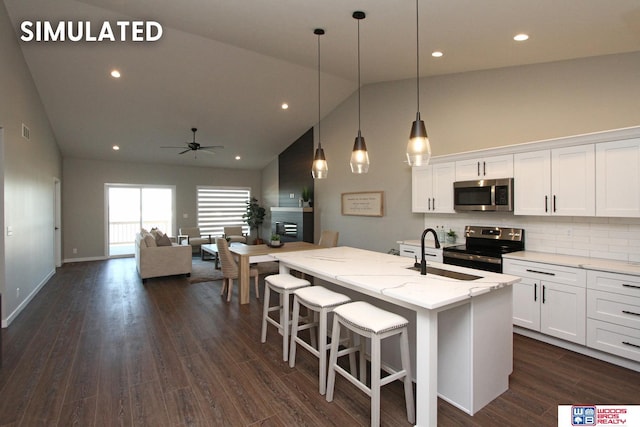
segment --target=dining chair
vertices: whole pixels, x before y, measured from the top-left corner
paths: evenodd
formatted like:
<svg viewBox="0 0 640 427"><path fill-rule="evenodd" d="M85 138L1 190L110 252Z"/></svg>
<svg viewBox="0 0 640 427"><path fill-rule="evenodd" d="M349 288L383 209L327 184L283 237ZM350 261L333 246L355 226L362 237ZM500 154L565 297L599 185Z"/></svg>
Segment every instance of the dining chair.
<svg viewBox="0 0 640 427"><path fill-rule="evenodd" d="M238 279L239 275L239 269L237 263L229 249L228 242L223 238L218 238L216 241L223 278L223 284L221 290L221 295L223 295L226 289L227 293L227 303L231 300L233 284L234 279ZM256 299L259 299L259 291L258 282L259 272L257 268L250 268L250 277L254 277L254 282Z"/></svg>
<svg viewBox="0 0 640 427"><path fill-rule="evenodd" d="M326 230L322 230L318 245L327 248L332 247L336 247L338 243L339 233L338 231Z"/></svg>

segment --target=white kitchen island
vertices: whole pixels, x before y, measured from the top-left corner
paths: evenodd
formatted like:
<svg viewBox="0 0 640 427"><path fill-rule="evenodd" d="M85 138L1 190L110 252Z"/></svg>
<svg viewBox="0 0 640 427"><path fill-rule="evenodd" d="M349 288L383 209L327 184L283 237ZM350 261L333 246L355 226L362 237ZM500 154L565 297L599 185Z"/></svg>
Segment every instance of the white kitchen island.
<svg viewBox="0 0 640 427"><path fill-rule="evenodd" d="M413 259L348 247L338 247L271 255L279 259L281 274L294 269L345 289L375 298L386 306L390 304L415 312L415 334L412 345L416 386L416 426L437 426L437 395L471 415L508 389L508 378L512 370L512 300L511 285L519 281L518 277L429 262L432 267L481 276L476 280L466 281L429 274L422 276L416 271L407 268L413 266Z"/></svg>

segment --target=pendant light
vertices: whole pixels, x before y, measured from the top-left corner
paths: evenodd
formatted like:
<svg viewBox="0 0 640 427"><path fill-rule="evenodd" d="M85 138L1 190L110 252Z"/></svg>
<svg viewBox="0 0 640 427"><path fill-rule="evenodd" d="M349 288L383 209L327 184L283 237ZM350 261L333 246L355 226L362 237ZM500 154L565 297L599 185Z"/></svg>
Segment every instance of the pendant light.
<svg viewBox="0 0 640 427"><path fill-rule="evenodd" d="M357 174L363 174L368 172L369 164L369 159L366 146L365 141L361 134L361 119L360 115L361 107L361 95L360 72L360 21L366 17L365 12L357 11L352 14L353 18L357 20L358 24L358 132L354 144L350 162L351 172Z"/></svg>
<svg viewBox="0 0 640 427"><path fill-rule="evenodd" d="M314 179L323 179L327 178L328 172L328 167L324 153L324 151L321 146L320 119L321 121L320 82L321 75L320 70L320 36L326 33L323 29L318 28L313 31L317 35L318 53L318 146L315 153L312 169L312 175Z"/></svg>
<svg viewBox="0 0 640 427"><path fill-rule="evenodd" d="M429 162L431 155L431 148L424 122L420 117L420 94L419 83L420 79L419 56L419 23L418 0L416 0L416 76L417 98L417 110L416 119L412 124L406 153L408 162L410 166L426 166Z"/></svg>

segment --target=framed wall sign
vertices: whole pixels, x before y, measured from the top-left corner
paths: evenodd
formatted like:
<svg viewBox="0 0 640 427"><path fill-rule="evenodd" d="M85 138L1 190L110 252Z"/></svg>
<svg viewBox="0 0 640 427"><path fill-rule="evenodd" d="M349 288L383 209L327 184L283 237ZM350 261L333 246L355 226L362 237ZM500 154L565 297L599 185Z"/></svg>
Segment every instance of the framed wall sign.
<svg viewBox="0 0 640 427"><path fill-rule="evenodd" d="M342 215L369 216L379 217L383 216L383 191L370 191L366 192L359 192L341 193L341 209Z"/></svg>

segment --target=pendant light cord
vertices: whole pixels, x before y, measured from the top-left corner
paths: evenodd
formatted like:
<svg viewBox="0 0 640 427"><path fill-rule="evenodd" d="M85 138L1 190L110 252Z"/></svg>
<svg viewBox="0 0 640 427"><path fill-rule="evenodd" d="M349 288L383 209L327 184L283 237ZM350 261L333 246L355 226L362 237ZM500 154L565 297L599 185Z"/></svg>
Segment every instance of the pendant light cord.
<svg viewBox="0 0 640 427"><path fill-rule="evenodd" d="M417 91L416 89L417 95L417 110L419 115L420 105L420 95L419 82L420 78L419 55L419 17L418 0L416 0L416 81Z"/></svg>
<svg viewBox="0 0 640 427"><path fill-rule="evenodd" d="M321 33L319 32L317 33L318 55L318 148L321 148L321 133L320 129L321 111L321 101L320 99L321 93L320 60L320 39Z"/></svg>
<svg viewBox="0 0 640 427"><path fill-rule="evenodd" d="M358 131L360 136L361 124L361 88L360 65L360 19L357 19L357 53L358 59L357 63L358 67Z"/></svg>

